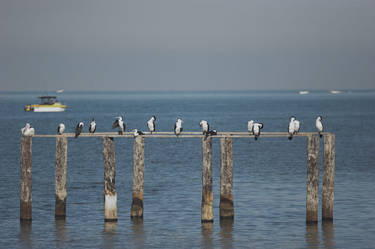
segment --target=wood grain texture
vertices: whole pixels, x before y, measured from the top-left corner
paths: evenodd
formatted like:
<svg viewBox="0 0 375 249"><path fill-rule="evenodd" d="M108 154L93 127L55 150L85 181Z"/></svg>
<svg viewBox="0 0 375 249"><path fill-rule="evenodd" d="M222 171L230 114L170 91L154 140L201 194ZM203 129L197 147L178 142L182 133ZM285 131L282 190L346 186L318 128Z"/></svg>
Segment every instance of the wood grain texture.
<svg viewBox="0 0 375 249"><path fill-rule="evenodd" d="M104 217L105 221L117 221L118 218L117 213L117 194L115 184L116 168L114 147L114 143L113 138L107 137L103 137L102 141L103 149L104 173Z"/></svg>
<svg viewBox="0 0 375 249"><path fill-rule="evenodd" d="M221 138L220 146L221 148L221 158L220 181L220 218L229 218L233 219L234 217L233 194L232 195L233 179L233 146L231 137Z"/></svg>
<svg viewBox="0 0 375 249"><path fill-rule="evenodd" d="M132 198L131 217L143 217L143 203L144 183L144 172L145 168L144 157L144 137L140 136L134 137L133 154L133 181Z"/></svg>
<svg viewBox="0 0 375 249"><path fill-rule="evenodd" d="M21 165L20 194L20 220L32 220L32 136L22 136L21 141Z"/></svg>
<svg viewBox="0 0 375 249"><path fill-rule="evenodd" d="M201 216L201 222L213 222L213 203L212 180L212 140L211 136L206 138L202 138L202 193Z"/></svg>
<svg viewBox="0 0 375 249"><path fill-rule="evenodd" d="M64 219L66 216L66 206L67 192L66 188L67 166L67 154L68 142L66 137L61 136L56 138L56 152L55 156L56 160L55 169L55 218L60 218Z"/></svg>
<svg viewBox="0 0 375 249"><path fill-rule="evenodd" d="M323 140L324 147L323 158L323 180L322 203L322 220L333 220L334 200L334 185L335 163L335 134L327 134L329 135L324 135Z"/></svg>
<svg viewBox="0 0 375 249"><path fill-rule="evenodd" d="M307 182L306 205L306 223L314 223L318 222L318 215L319 193L319 169L318 165L319 147L319 136L308 136L307 139Z"/></svg>

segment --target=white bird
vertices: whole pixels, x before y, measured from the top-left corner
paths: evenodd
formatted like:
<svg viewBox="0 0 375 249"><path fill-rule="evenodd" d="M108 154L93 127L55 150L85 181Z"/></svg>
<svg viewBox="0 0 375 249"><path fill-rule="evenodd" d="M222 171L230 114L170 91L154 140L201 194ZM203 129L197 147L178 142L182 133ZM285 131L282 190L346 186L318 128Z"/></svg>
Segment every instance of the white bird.
<svg viewBox="0 0 375 249"><path fill-rule="evenodd" d="M321 134L323 131L322 116L318 116L316 120L316 124L315 125L318 131L320 137L322 137L322 134Z"/></svg>
<svg viewBox="0 0 375 249"><path fill-rule="evenodd" d="M248 121L248 132L252 134L253 132L253 126L254 122L255 121L252 120Z"/></svg>
<svg viewBox="0 0 375 249"><path fill-rule="evenodd" d="M83 122L79 122L76 126L75 131L75 138L77 138L81 133L84 126L84 123Z"/></svg>
<svg viewBox="0 0 375 249"><path fill-rule="evenodd" d="M183 130L182 126L183 120L179 118L178 119L175 124L174 127L174 132L176 136L180 135L180 134Z"/></svg>
<svg viewBox="0 0 375 249"><path fill-rule="evenodd" d="M150 118L151 119L147 121L147 125L150 132L152 135L152 132L155 132L155 128L156 128L155 124L156 118L157 117L153 116Z"/></svg>
<svg viewBox="0 0 375 249"><path fill-rule="evenodd" d="M263 123L254 123L252 129L252 131L254 135L255 140L257 140L260 135L260 131L263 127Z"/></svg>
<svg viewBox="0 0 375 249"><path fill-rule="evenodd" d="M58 134L61 135L64 133L65 129L65 125L62 123L60 123L57 130Z"/></svg>
<svg viewBox="0 0 375 249"><path fill-rule="evenodd" d="M293 137L293 135L297 134L299 132L300 128L300 122L293 116L291 116L290 121L288 128L288 132L289 134L288 138L290 141Z"/></svg>
<svg viewBox="0 0 375 249"><path fill-rule="evenodd" d="M95 118L93 118L90 124L89 129L89 133L95 133L96 129L96 123L94 119Z"/></svg>
<svg viewBox="0 0 375 249"><path fill-rule="evenodd" d="M119 130L118 132L121 136L123 133L124 131L125 133L126 126L124 122L123 121L123 116L119 116L114 122L112 126L112 129L114 129L118 127L119 127Z"/></svg>
<svg viewBox="0 0 375 249"><path fill-rule="evenodd" d="M35 129L31 127L32 126L28 123L26 123L25 127L21 129L21 132L23 136L33 136L35 133Z"/></svg>
<svg viewBox="0 0 375 249"><path fill-rule="evenodd" d="M209 131L209 125L207 121L203 120L201 120L200 125L202 127L203 135L207 136Z"/></svg>
<svg viewBox="0 0 375 249"><path fill-rule="evenodd" d="M143 132L136 129L132 130L134 131L134 137L136 137L140 135L144 135L144 133Z"/></svg>

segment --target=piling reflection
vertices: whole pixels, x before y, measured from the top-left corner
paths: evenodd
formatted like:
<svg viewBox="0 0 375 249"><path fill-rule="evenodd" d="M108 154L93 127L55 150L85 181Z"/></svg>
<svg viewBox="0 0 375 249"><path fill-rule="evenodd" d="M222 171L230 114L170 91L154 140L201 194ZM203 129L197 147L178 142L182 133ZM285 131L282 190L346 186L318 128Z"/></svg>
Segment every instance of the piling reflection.
<svg viewBox="0 0 375 249"><path fill-rule="evenodd" d="M143 222L143 218L139 217L133 217L131 218L132 226L131 225L132 233L132 240L134 244L134 248L145 248L145 244L146 238L144 230Z"/></svg>
<svg viewBox="0 0 375 249"><path fill-rule="evenodd" d="M223 248L232 248L233 238L232 234L233 232L233 228L234 220L232 219L220 219L220 234L219 232L220 237L221 245L223 245Z"/></svg>
<svg viewBox="0 0 375 249"><path fill-rule="evenodd" d="M322 223L323 239L323 243L325 248L335 248L335 238L334 229L334 225L333 221L323 221Z"/></svg>
<svg viewBox="0 0 375 249"><path fill-rule="evenodd" d="M19 236L20 244L21 244L26 248L32 248L31 231L32 233L32 222L30 221L21 221L20 224L20 231Z"/></svg>
<svg viewBox="0 0 375 249"><path fill-rule="evenodd" d="M66 232L66 223L65 219L55 219L55 226L56 240L59 247L63 246L66 241L67 241Z"/></svg>
<svg viewBox="0 0 375 249"><path fill-rule="evenodd" d="M202 243L202 248L214 248L213 241L213 224L212 222L208 222L206 223L202 223L201 225Z"/></svg>
<svg viewBox="0 0 375 249"><path fill-rule="evenodd" d="M307 247L308 248L319 248L319 235L318 224L316 223L307 223L306 226L306 230L305 239Z"/></svg>
<svg viewBox="0 0 375 249"><path fill-rule="evenodd" d="M117 222L104 222L103 237L103 247L106 248L114 248L115 246L115 238L117 231Z"/></svg>

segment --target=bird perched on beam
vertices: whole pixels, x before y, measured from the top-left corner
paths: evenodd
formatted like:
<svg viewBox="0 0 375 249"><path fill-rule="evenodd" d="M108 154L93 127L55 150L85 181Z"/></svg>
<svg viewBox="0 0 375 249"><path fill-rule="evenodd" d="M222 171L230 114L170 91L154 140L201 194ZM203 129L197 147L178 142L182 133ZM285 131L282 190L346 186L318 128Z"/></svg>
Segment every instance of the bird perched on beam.
<svg viewBox="0 0 375 249"><path fill-rule="evenodd" d="M61 135L64 133L65 129L65 125L62 123L60 123L57 130L58 134Z"/></svg>
<svg viewBox="0 0 375 249"><path fill-rule="evenodd" d="M96 129L96 123L94 119L93 117L89 127L89 133L95 133Z"/></svg>
<svg viewBox="0 0 375 249"><path fill-rule="evenodd" d="M124 131L125 133L126 126L124 122L123 121L123 116L121 116L117 117L117 118L112 125L112 129L114 129L118 127L119 129L118 134L121 135L122 135Z"/></svg>
<svg viewBox="0 0 375 249"><path fill-rule="evenodd" d="M174 126L174 132L176 136L179 136L183 130L182 126L183 120L180 118L178 118Z"/></svg>
<svg viewBox="0 0 375 249"><path fill-rule="evenodd" d="M316 124L315 124L318 131L320 137L322 137L323 127L322 120L322 116L318 116L316 120Z"/></svg>
<svg viewBox="0 0 375 249"><path fill-rule="evenodd" d="M84 126L84 123L83 122L79 122L76 126L75 131L75 138L77 138L81 133Z"/></svg>
<svg viewBox="0 0 375 249"><path fill-rule="evenodd" d="M147 121L147 125L149 130L152 135L153 131L154 133L156 128L155 125L156 117L154 116L153 115L150 119L150 120Z"/></svg>
<svg viewBox="0 0 375 249"><path fill-rule="evenodd" d="M25 136L33 136L35 133L35 129L32 127L31 126L29 123L26 123L25 128L24 126L21 130L22 135Z"/></svg>

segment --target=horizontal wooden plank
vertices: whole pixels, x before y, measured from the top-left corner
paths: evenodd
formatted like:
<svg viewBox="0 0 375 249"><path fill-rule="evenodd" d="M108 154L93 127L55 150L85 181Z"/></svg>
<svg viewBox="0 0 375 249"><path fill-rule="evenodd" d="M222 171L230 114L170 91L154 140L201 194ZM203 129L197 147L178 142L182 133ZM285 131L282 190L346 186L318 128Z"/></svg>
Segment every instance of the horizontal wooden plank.
<svg viewBox="0 0 375 249"><path fill-rule="evenodd" d="M103 132L101 133L93 133L95 134L87 133L81 133L79 137L86 137L84 138L90 137L94 138L95 137L105 137L128 138L134 138L133 132L125 132L122 136L115 132ZM218 134L211 137L217 137L221 138L222 137L245 138L255 138L247 132L218 132ZM148 132L143 132L145 133L144 137L151 138L176 138L176 135L172 132L154 132L151 134ZM32 137L39 138L55 138L60 136L69 137L74 137L75 133L64 133L63 135L53 134L37 134ZM177 138L203 138L202 132L182 132ZM262 132L260 137L287 137L290 135L286 132ZM293 136L300 137L315 136L319 134L316 132L301 132ZM321 134L325 135L331 134L326 132Z"/></svg>

